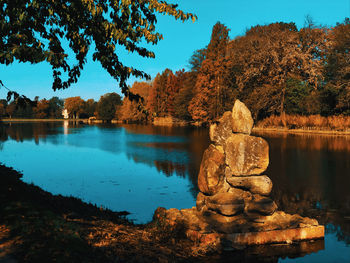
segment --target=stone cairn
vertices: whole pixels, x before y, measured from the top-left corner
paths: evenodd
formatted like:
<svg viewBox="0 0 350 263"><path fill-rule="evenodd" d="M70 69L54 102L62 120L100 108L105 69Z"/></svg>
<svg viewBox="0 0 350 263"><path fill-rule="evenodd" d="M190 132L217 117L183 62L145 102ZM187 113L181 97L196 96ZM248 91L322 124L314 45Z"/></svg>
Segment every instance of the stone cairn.
<svg viewBox="0 0 350 263"><path fill-rule="evenodd" d="M250 111L242 102L236 99L232 112L225 112L219 120L210 126L210 138L213 143L204 152L198 177L198 186L200 191L197 197L196 207L181 210L158 208L154 216L155 221L164 227L175 227L181 224L185 229L186 235L191 238L206 243L220 242L232 247L273 243L288 243L308 239L324 238L324 227L319 225L317 220L289 214L277 210L277 204L269 197L273 185L271 179L263 174L269 163L269 145L264 139L250 135L253 127L253 121Z"/></svg>

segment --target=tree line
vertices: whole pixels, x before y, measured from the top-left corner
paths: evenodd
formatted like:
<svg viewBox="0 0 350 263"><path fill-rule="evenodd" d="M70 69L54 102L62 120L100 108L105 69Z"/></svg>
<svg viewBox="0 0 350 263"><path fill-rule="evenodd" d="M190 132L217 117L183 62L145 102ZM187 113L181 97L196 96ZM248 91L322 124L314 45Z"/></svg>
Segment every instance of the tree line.
<svg viewBox="0 0 350 263"><path fill-rule="evenodd" d="M318 114L323 116L342 115L350 115L350 21L347 17L343 22L333 27L316 26L309 17L303 28L298 29L294 23L274 23L267 25L257 25L246 31L245 35L229 39L229 29L218 21L213 27L209 44L205 47L195 51L189 60L190 67L189 71L181 70L174 72L168 68L160 73L150 82L135 82L130 90L134 93L142 96L144 101L129 101L124 99L120 112L120 117L125 120L136 121L148 120L154 117L172 117L190 121L211 122L228 110L232 109L233 103L236 98L240 99L250 108L255 119L259 120L274 115L294 114L303 115L313 115Z"/></svg>
<svg viewBox="0 0 350 263"><path fill-rule="evenodd" d="M86 118L94 116L103 120L110 120L115 118L126 121L139 122L149 121L156 117L171 117L183 120L205 123L212 122L226 111L231 110L235 99L239 99L247 105L256 120L261 120L273 115L296 114L305 116L318 114L323 116L350 115L350 20L347 18L333 27L323 27L314 24L309 17L303 28L298 29L294 23L274 23L267 25L258 25L248 29L244 35L229 39L229 28L219 22L213 26L210 41L206 47L195 51L189 60L189 70L179 70L175 72L169 69L157 74L153 80L144 82L135 82L129 89L131 94L135 94L134 100L122 99L117 93L109 93L102 96L98 102L92 99L85 101L79 97L68 98L64 102L55 96L49 100L36 100L36 106L27 105L23 110L12 103L0 100L0 116L16 117L61 118L62 107L66 108L71 118Z"/></svg>
<svg viewBox="0 0 350 263"><path fill-rule="evenodd" d="M53 97L48 100L44 98L39 101L39 97L35 97L33 103L27 103L24 105L19 105L13 100L8 103L7 100L0 100L0 117L17 118L36 118L43 119L48 118L59 119L63 118L63 110L66 108L69 118L75 119L82 118L97 117L98 119L107 121L112 119L117 118L117 109L121 106L122 102L121 96L116 93L107 93L100 97L99 101L95 101L94 99L83 100L80 96L65 98L67 99L61 99L57 97Z"/></svg>

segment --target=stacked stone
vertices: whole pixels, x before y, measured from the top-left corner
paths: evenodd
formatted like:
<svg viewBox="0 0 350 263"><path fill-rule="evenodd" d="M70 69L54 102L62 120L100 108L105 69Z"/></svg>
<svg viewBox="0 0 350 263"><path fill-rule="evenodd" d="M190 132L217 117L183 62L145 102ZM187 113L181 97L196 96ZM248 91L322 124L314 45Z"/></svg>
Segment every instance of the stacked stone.
<svg viewBox="0 0 350 263"><path fill-rule="evenodd" d="M247 245L258 245L270 243L288 243L295 241L324 238L324 227L319 225L317 220L301 216L296 214L292 215L277 210L277 205L269 196L272 189L272 183L269 177L263 174L269 163L269 149L268 144L264 139L250 135L253 125L253 120L250 112L242 102L236 99L232 112L227 112L214 124L210 128L210 138L212 143L204 152L198 177L198 185L200 192L197 197L196 207L179 210L174 208L167 210L161 206L155 211L154 219L158 226L171 230L184 227L186 235L193 240L200 240L200 244L221 244L230 248L243 247Z"/></svg>
<svg viewBox="0 0 350 263"><path fill-rule="evenodd" d="M214 124L210 128L210 138L213 143L208 148L204 153L198 177L198 185L200 192L198 195L196 206L199 213L203 215L207 222L220 232L237 232L246 231L243 226L246 225L251 229L252 225L248 222L264 222L267 216L271 215L276 211L277 206L273 200L269 198L272 188L272 182L269 177L261 174L267 169L269 162L269 149L268 144L264 139L250 135L253 125L253 120L249 109L240 101L236 99L232 112L225 112L223 116Z"/></svg>

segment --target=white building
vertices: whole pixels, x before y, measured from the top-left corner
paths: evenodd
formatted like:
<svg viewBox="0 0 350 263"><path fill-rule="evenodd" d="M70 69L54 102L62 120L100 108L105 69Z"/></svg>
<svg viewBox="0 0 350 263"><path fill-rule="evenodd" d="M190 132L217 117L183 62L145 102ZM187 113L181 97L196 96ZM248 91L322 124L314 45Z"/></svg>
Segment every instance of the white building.
<svg viewBox="0 0 350 263"><path fill-rule="evenodd" d="M69 115L67 109L64 109L62 112L63 117L64 119L68 119L69 117Z"/></svg>

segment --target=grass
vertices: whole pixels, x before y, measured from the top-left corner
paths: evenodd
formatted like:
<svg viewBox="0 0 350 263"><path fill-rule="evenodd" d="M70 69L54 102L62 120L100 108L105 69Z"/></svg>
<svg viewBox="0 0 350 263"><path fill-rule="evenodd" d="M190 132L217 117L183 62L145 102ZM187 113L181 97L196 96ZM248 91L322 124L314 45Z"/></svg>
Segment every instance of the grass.
<svg viewBox="0 0 350 263"><path fill-rule="evenodd" d="M281 116L272 115L272 116L262 120L257 123L256 127L261 128L273 128L284 127L290 129L318 130L323 131L335 131L350 132L350 116L333 116L325 117L318 115L303 116L299 115L285 115L285 126Z"/></svg>

